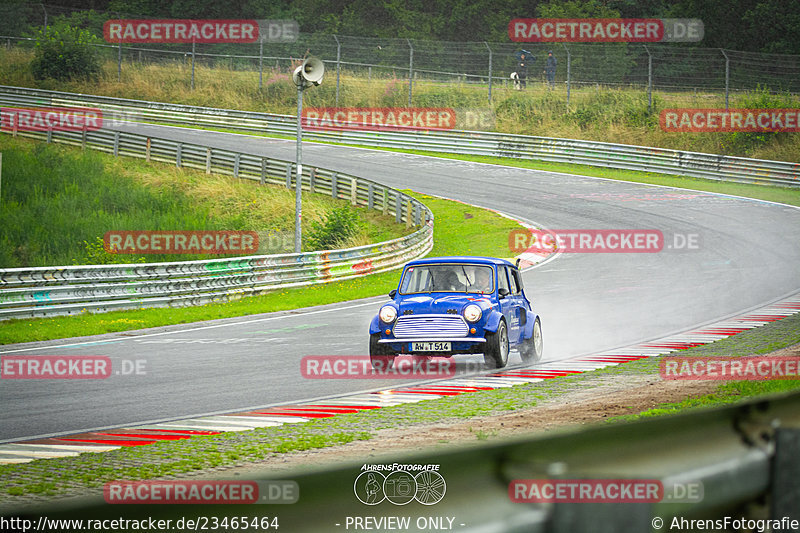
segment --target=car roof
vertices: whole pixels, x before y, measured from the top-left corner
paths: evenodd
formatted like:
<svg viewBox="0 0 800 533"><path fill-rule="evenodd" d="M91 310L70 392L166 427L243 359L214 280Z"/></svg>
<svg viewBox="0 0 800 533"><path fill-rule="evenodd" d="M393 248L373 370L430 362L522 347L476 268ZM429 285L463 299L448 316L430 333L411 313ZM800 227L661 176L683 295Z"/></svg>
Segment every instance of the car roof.
<svg viewBox="0 0 800 533"><path fill-rule="evenodd" d="M505 265L515 267L512 263L507 260L498 258L478 256L446 256L444 257L438 257L419 259L411 261L405 266L411 266L425 264L441 264L464 263L468 263L490 265Z"/></svg>

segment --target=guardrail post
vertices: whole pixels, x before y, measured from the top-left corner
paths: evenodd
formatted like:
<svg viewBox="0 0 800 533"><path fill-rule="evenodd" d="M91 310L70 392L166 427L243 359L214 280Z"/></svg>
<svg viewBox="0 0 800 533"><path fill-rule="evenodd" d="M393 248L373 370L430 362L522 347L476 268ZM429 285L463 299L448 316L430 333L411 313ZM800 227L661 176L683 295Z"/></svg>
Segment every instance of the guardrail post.
<svg viewBox="0 0 800 533"><path fill-rule="evenodd" d="M331 177L331 192L332 198L337 199L338 199L337 181L337 173L333 173Z"/></svg>
<svg viewBox="0 0 800 533"><path fill-rule="evenodd" d="M119 155L119 148L120 132L115 130L114 135L113 154L115 157Z"/></svg>
<svg viewBox="0 0 800 533"><path fill-rule="evenodd" d="M286 170L286 188L288 189L292 189L292 165L291 163L287 163Z"/></svg>
<svg viewBox="0 0 800 533"><path fill-rule="evenodd" d="M387 187L383 187L383 195L382 212L384 216L388 215L389 203L389 195Z"/></svg>
<svg viewBox="0 0 800 533"><path fill-rule="evenodd" d="M406 201L406 227L409 228L412 226L412 205L410 201Z"/></svg>
<svg viewBox="0 0 800 533"><path fill-rule="evenodd" d="M182 165L182 143L178 143L176 150L176 167L181 169Z"/></svg>
<svg viewBox="0 0 800 533"><path fill-rule="evenodd" d="M354 177L354 178L351 179L351 203L353 206L357 206L358 179Z"/></svg>
<svg viewBox="0 0 800 533"><path fill-rule="evenodd" d="M206 174L211 174L212 160L212 148L208 147L206 153Z"/></svg>
<svg viewBox="0 0 800 533"><path fill-rule="evenodd" d="M48 144L52 142L52 128L48 128L47 130L46 141Z"/></svg>
<svg viewBox="0 0 800 533"><path fill-rule="evenodd" d="M145 156L146 162L150 162L151 160L151 138L147 137L149 138L146 138L146 143Z"/></svg>
<svg viewBox="0 0 800 533"><path fill-rule="evenodd" d="M234 178L239 178L240 162L241 154L237 152L234 161Z"/></svg>
<svg viewBox="0 0 800 533"><path fill-rule="evenodd" d="M402 198L400 194L401 193L396 193L396 201L395 210L396 222L401 224L402 220Z"/></svg>
<svg viewBox="0 0 800 533"><path fill-rule="evenodd" d="M369 183L368 184L368 192L367 209L370 211L374 209L374 186L371 182Z"/></svg>
<svg viewBox="0 0 800 533"><path fill-rule="evenodd" d="M18 118L16 113L15 113L11 115L12 119L12 127L13 137L17 137L18 131Z"/></svg>
<svg viewBox="0 0 800 533"><path fill-rule="evenodd" d="M791 520L800 520L800 462L796 460L800 454L800 429L796 428L780 427L775 430L775 455L772 462L770 508L770 518L777 520L787 517Z"/></svg>
<svg viewBox="0 0 800 533"><path fill-rule="evenodd" d="M268 160L266 158L262 158L261 161L261 167L260 184L265 186L266 178Z"/></svg>
<svg viewBox="0 0 800 533"><path fill-rule="evenodd" d="M421 209L419 204L415 202L414 205L414 225L419 226L420 224L420 211Z"/></svg>
<svg viewBox="0 0 800 533"><path fill-rule="evenodd" d="M315 192L316 178L316 169L317 168L313 167L310 170L309 175L310 179L309 180L309 190L312 194L313 193Z"/></svg>
<svg viewBox="0 0 800 533"><path fill-rule="evenodd" d="M86 124L84 124L82 129L81 144L82 150L86 150L87 136L87 129Z"/></svg>

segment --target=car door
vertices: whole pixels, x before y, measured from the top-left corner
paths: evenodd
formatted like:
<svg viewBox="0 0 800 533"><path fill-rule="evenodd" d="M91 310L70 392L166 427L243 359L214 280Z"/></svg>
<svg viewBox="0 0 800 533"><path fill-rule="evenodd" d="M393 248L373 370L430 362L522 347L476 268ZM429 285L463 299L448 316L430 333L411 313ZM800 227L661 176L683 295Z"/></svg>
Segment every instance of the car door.
<svg viewBox="0 0 800 533"><path fill-rule="evenodd" d="M520 329L520 319L518 297L514 295L509 278L508 269L506 265L498 265L497 269L498 277L498 295L501 311L505 318L508 329L509 341L511 345L515 344L519 341ZM500 299L500 292L506 295Z"/></svg>
<svg viewBox="0 0 800 533"><path fill-rule="evenodd" d="M508 271L511 294L514 303L516 316L519 318L519 336L516 340L520 343L524 338L528 317L529 305L525 296L523 289L522 281L519 272L516 268L507 267Z"/></svg>

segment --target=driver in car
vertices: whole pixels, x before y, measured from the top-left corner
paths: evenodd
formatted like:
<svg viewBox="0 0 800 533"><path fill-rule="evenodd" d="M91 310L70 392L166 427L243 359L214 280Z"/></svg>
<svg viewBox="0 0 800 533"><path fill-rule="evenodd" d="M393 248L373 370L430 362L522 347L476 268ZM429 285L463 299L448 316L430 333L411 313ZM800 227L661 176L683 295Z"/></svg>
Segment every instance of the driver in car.
<svg viewBox="0 0 800 533"><path fill-rule="evenodd" d="M492 278L492 273L490 268L480 267L476 269L474 287L480 292L485 294L487 293L491 293L493 289Z"/></svg>

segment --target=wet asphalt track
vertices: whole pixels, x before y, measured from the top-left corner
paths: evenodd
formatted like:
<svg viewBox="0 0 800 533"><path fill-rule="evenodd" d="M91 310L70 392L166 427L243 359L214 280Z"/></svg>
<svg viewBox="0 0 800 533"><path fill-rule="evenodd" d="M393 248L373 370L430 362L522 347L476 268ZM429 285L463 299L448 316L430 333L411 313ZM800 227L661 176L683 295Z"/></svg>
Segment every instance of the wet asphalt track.
<svg viewBox="0 0 800 533"><path fill-rule="evenodd" d="M371 178L391 186L440 195L487 207L555 229L658 229L664 233L666 248L657 254L568 254L524 273L525 289L542 318L546 361L627 345L689 329L733 315L800 290L800 209L757 201L661 187L359 149L304 143L303 163ZM308 380L300 376L300 360L305 355L367 354L367 324L385 297L307 310L164 328L148 332L128 332L84 339L2 347L0 354L109 355L115 372L124 368L123 360L144 360L145 375L114 375L104 380L3 380L0 384L0 441L285 403L400 384L395 380ZM294 160L295 142L165 127L130 125L128 131L290 160ZM696 234L700 248L688 252L673 249L674 235ZM520 362L518 354L512 351L511 364ZM482 358L466 356L459 361L478 361Z"/></svg>

